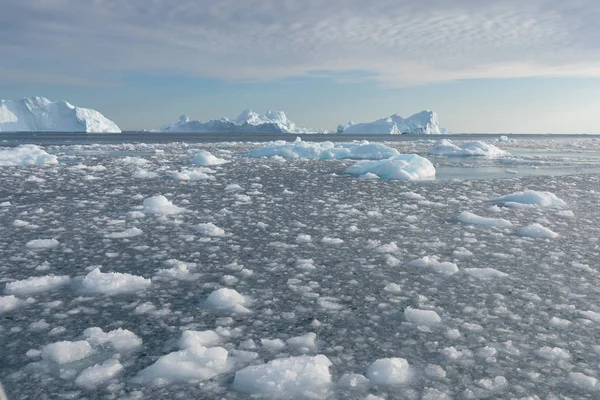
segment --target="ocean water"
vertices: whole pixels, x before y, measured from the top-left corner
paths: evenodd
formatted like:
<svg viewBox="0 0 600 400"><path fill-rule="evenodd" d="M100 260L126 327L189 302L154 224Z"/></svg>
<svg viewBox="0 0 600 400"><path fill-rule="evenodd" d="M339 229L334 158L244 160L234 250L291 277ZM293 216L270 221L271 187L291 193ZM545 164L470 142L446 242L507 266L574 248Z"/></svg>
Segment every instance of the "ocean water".
<svg viewBox="0 0 600 400"><path fill-rule="evenodd" d="M494 399L598 398L600 394L600 242L600 140L595 137L514 136L510 142L498 142L495 136L451 136L452 141L483 140L511 154L498 158L429 156L428 149L435 143L427 138L367 138L402 152L426 156L437 168L436 180L407 182L355 177L343 173L354 160L250 158L248 152L277 137L166 136L136 133L120 135L0 135L1 146L35 143L58 159L59 165L0 166L0 378L10 399L114 399L201 398L244 399L254 395L270 398L397 399L487 398ZM195 150L204 150L228 162L205 167L189 165ZM494 201L502 196L532 190L522 201ZM353 140L337 136L303 136L304 141ZM483 223L465 217L465 212L489 219Z"/></svg>

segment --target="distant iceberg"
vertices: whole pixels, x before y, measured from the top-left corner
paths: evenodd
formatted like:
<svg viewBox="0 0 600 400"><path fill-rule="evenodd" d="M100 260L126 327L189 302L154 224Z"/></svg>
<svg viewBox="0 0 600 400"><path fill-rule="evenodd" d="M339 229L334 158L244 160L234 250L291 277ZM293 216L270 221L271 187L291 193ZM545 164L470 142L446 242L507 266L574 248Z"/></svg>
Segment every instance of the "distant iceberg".
<svg viewBox="0 0 600 400"><path fill-rule="evenodd" d="M337 129L337 133L361 135L362 134L417 134L421 135L438 134L445 134L449 131L439 127L438 116L434 111L426 110L406 118L404 118L397 114L368 123L354 123L352 121L345 125L339 125Z"/></svg>
<svg viewBox="0 0 600 400"><path fill-rule="evenodd" d="M76 107L65 101L53 102L43 97L32 97L19 100L0 100L0 132L75 132L98 133L121 133L119 127L112 121L103 116L100 112L90 109Z"/></svg>
<svg viewBox="0 0 600 400"><path fill-rule="evenodd" d="M236 118L232 120L224 117L203 122L196 120L190 120L188 116L184 114L180 118L178 122L164 125L153 132L173 132L208 133L252 133L275 134L284 134L288 133L297 134L320 133L329 133L323 130L296 127L294 122L290 121L283 111L273 111L269 110L263 114L259 114L247 108Z"/></svg>

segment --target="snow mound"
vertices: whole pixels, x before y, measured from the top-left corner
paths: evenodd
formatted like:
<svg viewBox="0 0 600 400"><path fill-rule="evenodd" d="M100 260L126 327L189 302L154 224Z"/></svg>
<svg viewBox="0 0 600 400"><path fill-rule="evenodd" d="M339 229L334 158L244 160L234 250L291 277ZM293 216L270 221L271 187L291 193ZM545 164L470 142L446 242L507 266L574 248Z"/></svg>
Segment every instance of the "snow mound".
<svg viewBox="0 0 600 400"><path fill-rule="evenodd" d="M144 199L143 204L143 210L150 213L166 215L172 215L181 213L185 211L185 209L181 207L175 205L164 196L160 195L155 196Z"/></svg>
<svg viewBox="0 0 600 400"><path fill-rule="evenodd" d="M320 143L312 142L305 142L298 138L292 143L282 141L277 141L271 142L262 147L254 149L247 155L254 158L269 157L282 157L288 159L296 159L300 158L313 159L357 159L361 160L370 159L380 160L389 158L400 154L397 150L382 144L370 143L366 141L350 143L342 143L324 142Z"/></svg>
<svg viewBox="0 0 600 400"><path fill-rule="evenodd" d="M32 144L25 144L13 148L0 150L0 166L14 166L47 165L57 165L58 161L57 156L49 154L41 148Z"/></svg>
<svg viewBox="0 0 600 400"><path fill-rule="evenodd" d="M233 384L234 390L253 395L264 395L277 398L322 398L331 384L331 375L329 369L332 363L325 355L318 355L313 357L306 356L282 358L273 360L265 364L246 367L236 372Z"/></svg>
<svg viewBox="0 0 600 400"><path fill-rule="evenodd" d="M141 291L149 287L151 283L151 279L146 279L142 277L129 274L112 272L108 273L102 273L98 267L84 277L81 284L84 291L91 293L111 295Z"/></svg>
<svg viewBox="0 0 600 400"><path fill-rule="evenodd" d="M559 236L558 234L550 229L545 227L538 223L534 223L525 227L518 228L516 232L519 236L535 238L555 238Z"/></svg>
<svg viewBox="0 0 600 400"><path fill-rule="evenodd" d="M230 162L230 161L217 157L207 151L197 150L193 152L195 157L188 162L191 164L203 166L213 166L225 164Z"/></svg>
<svg viewBox="0 0 600 400"><path fill-rule="evenodd" d="M32 97L19 100L0 100L0 132L66 132L109 133L120 133L121 131L116 124L95 110L77 107L64 101L54 102L42 97Z"/></svg>
<svg viewBox="0 0 600 400"><path fill-rule="evenodd" d="M83 340L81 341L62 341L49 344L43 347L42 350L41 355L44 360L52 361L61 365L81 360L91 355L94 351L92 347L88 341Z"/></svg>
<svg viewBox="0 0 600 400"><path fill-rule="evenodd" d="M434 111L426 110L413 115L407 118L403 118L397 114L368 123L360 123L356 124L352 122L344 126L338 126L338 133L349 134L441 134L444 130L440 129L437 115Z"/></svg>
<svg viewBox="0 0 600 400"><path fill-rule="evenodd" d="M437 142L433 147L429 149L429 154L439 156L476 156L490 158L496 158L508 155L508 153L491 144L489 144L479 141L467 142L457 145L446 139L444 139Z"/></svg>
<svg viewBox="0 0 600 400"><path fill-rule="evenodd" d="M386 358L384 359L379 359L369 366L367 370L367 377L372 385L391 386L406 384L411 378L411 372L409 364L404 358Z"/></svg>
<svg viewBox="0 0 600 400"><path fill-rule="evenodd" d="M197 225L196 228L200 234L207 236L217 237L225 235L225 231L217 226L211 223L203 223Z"/></svg>
<svg viewBox="0 0 600 400"><path fill-rule="evenodd" d="M404 314L406 321L419 325L432 325L440 323L441 319L438 314L434 311L430 310L423 310L415 309L408 307L404 312Z"/></svg>
<svg viewBox="0 0 600 400"><path fill-rule="evenodd" d="M247 304L247 299L235 290L227 288L222 288L212 292L206 300L205 305L206 307L225 311L240 313L247 313L251 311L243 306Z"/></svg>
<svg viewBox="0 0 600 400"><path fill-rule="evenodd" d="M465 224L473 225L477 225L501 228L507 228L512 227L513 224L509 221L505 219L497 218L492 218L482 217L472 213L464 211L457 218L458 221Z"/></svg>
<svg viewBox="0 0 600 400"><path fill-rule="evenodd" d="M45 292L65 286L71 282L71 278L68 276L61 276L47 275L49 276L31 277L27 279L7 283L5 288L4 293L8 294L24 296Z"/></svg>
<svg viewBox="0 0 600 400"><path fill-rule="evenodd" d="M363 176L367 174L373 174L383 179L412 181L434 179L436 171L432 163L427 159L414 154L403 154L380 161L360 161L348 168L345 172L350 175Z"/></svg>
<svg viewBox="0 0 600 400"><path fill-rule="evenodd" d="M58 240L54 239L36 239L30 241L26 243L26 247L31 248L29 249L39 250L50 249L58 247L60 244Z"/></svg>
<svg viewBox="0 0 600 400"><path fill-rule="evenodd" d="M528 190L507 195L491 200L493 203L500 204L509 205L513 203L538 206L544 208L560 208L564 207L568 204L551 192Z"/></svg>
<svg viewBox="0 0 600 400"><path fill-rule="evenodd" d="M191 120L185 115L181 115L179 122L164 125L157 130L160 132L183 132L206 133L253 133L274 134L297 133L295 134L316 133L326 133L326 131L297 127L287 116L283 111L273 111L269 110L263 114L259 114L248 109L243 111L240 115L232 120L224 117L219 119L213 119L206 122L202 122L197 120Z"/></svg>

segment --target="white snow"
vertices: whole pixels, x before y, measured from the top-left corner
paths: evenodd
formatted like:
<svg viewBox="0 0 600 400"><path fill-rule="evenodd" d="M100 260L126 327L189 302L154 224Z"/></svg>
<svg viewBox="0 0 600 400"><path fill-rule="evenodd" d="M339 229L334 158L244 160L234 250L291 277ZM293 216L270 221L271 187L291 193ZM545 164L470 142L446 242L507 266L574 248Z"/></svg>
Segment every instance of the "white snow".
<svg viewBox="0 0 600 400"><path fill-rule="evenodd" d="M431 310L426 310L414 309L409 307L405 309L404 314L406 321L419 325L432 325L440 323L441 319L435 311Z"/></svg>
<svg viewBox="0 0 600 400"><path fill-rule="evenodd" d="M205 302L205 307L238 313L247 313L250 311L245 306L247 303L247 299L235 290L228 288L222 288L214 291L209 295Z"/></svg>
<svg viewBox="0 0 600 400"><path fill-rule="evenodd" d="M370 143L366 141L348 143L318 142L306 142L297 137L294 142L290 143L282 140L268 143L262 147L256 148L249 152L248 156L253 158L270 157L282 157L288 159L357 159L362 160L373 159L377 160L389 158L400 154L396 149L377 143Z"/></svg>
<svg viewBox="0 0 600 400"><path fill-rule="evenodd" d="M26 247L27 247L31 249L38 250L50 249L58 247L60 244L59 240L53 239L36 239L30 241L26 243Z"/></svg>
<svg viewBox="0 0 600 400"><path fill-rule="evenodd" d="M20 166L43 165L58 165L58 158L54 155L49 154L41 148L32 144L25 144L12 148L6 148L0 149L0 166Z"/></svg>
<svg viewBox="0 0 600 400"><path fill-rule="evenodd" d="M95 110L77 107L72 105L65 101L54 102L42 97L32 97L19 100L0 100L0 132L69 132L120 133L121 131L116 124Z"/></svg>
<svg viewBox="0 0 600 400"><path fill-rule="evenodd" d="M181 213L185 211L185 208L179 207L175 205L164 196L160 195L155 196L144 199L143 204L143 211L156 214L168 215L172 215Z"/></svg>
<svg viewBox="0 0 600 400"><path fill-rule="evenodd" d="M440 134L444 131L440 129L437 115L434 111L426 110L413 115L407 118L403 118L397 114L368 123L349 123L345 126L340 125L338 128L338 133L359 135L364 134Z"/></svg>
<svg viewBox="0 0 600 400"><path fill-rule="evenodd" d="M558 234L550 229L545 227L538 223L533 223L533 224L523 227L518 228L516 232L519 236L529 237L534 238L555 238L559 236Z"/></svg>
<svg viewBox="0 0 600 400"><path fill-rule="evenodd" d="M486 143L479 141L474 141L462 143L457 145L446 139L442 139L429 149L429 154L439 156L453 157L460 156L475 156L489 158L496 158L508 155L508 153L491 144Z"/></svg>
<svg viewBox="0 0 600 400"><path fill-rule="evenodd" d="M401 385L407 383L411 377L411 371L408 361L402 358L386 358L382 359L378 359L368 367L366 375L372 385L391 386Z"/></svg>
<svg viewBox="0 0 600 400"><path fill-rule="evenodd" d="M505 219L500 218L496 218L482 217L470 212L465 211L460 214L457 218L458 221L465 224L487 226L491 227L504 228L509 228L513 226L511 222Z"/></svg>
<svg viewBox="0 0 600 400"><path fill-rule="evenodd" d="M119 361L115 359L110 359L101 364L97 364L89 367L82 371L75 380L75 384L86 389L90 390L95 388L114 378L122 371L123 367Z"/></svg>
<svg viewBox="0 0 600 400"><path fill-rule="evenodd" d="M141 291L149 287L151 283L151 279L146 279L142 277L124 273L111 272L107 273L102 273L98 267L85 276L81 283L82 289L86 292L91 293L111 295Z"/></svg>
<svg viewBox="0 0 600 400"><path fill-rule="evenodd" d="M43 347L42 350L41 355L44 360L49 360L61 365L81 360L91 355L94 351L92 347L88 341L83 340L81 341L62 341L49 344Z"/></svg>
<svg viewBox="0 0 600 400"><path fill-rule="evenodd" d="M199 150L193 150L194 157L188 162L191 164L203 166L215 166L225 164L230 162L230 161L217 157L207 151Z"/></svg>
<svg viewBox="0 0 600 400"><path fill-rule="evenodd" d="M412 181L433 179L436 173L436 169L428 159L414 154L402 154L385 160L377 161L360 161L348 168L345 172L350 175L363 176L367 174L373 174L383 179Z"/></svg>
<svg viewBox="0 0 600 400"><path fill-rule="evenodd" d="M234 390L253 395L266 395L272 398L322 398L331 384L331 375L329 369L332 363L325 355L318 355L313 357L306 356L282 358L273 360L265 364L246 367L236 372L233 384Z"/></svg>
<svg viewBox="0 0 600 400"><path fill-rule="evenodd" d="M212 223L202 223L197 225L196 224L196 228L201 235L216 237L223 236L225 235L225 231Z"/></svg>
<svg viewBox="0 0 600 400"><path fill-rule="evenodd" d="M71 278L68 276L64 276L46 275L48 276L32 277L23 280L15 281L6 284L4 291L4 293L14 295L25 296L50 291L67 285L71 282Z"/></svg>
<svg viewBox="0 0 600 400"><path fill-rule="evenodd" d="M507 205L507 203L513 203L538 206L544 208L561 208L567 206L566 202L559 198L553 193L545 191L526 190L524 191L511 194L496 198L490 201L494 203Z"/></svg>

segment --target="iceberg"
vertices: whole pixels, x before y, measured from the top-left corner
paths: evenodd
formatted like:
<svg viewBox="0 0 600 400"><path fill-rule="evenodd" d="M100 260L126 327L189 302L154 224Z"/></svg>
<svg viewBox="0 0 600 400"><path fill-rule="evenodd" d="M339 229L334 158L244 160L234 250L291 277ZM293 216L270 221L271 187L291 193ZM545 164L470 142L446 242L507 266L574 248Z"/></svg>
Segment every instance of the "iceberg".
<svg viewBox="0 0 600 400"><path fill-rule="evenodd" d="M112 121L104 117L99 111L74 106L65 101L53 102L43 97L32 97L19 100L0 100L0 132L74 132L97 133L121 133L119 127Z"/></svg>
<svg viewBox="0 0 600 400"><path fill-rule="evenodd" d="M365 141L349 143L340 143L336 144L328 141L319 143L302 141L299 137L292 143L288 143L282 140L268 143L262 147L254 149L247 155L252 158L271 157L280 157L288 159L297 159L301 158L310 159L372 159L376 160L389 158L400 154L397 150L388 146L382 144Z"/></svg>
<svg viewBox="0 0 600 400"><path fill-rule="evenodd" d="M280 134L293 133L297 134L318 133L327 133L326 131L297 127L294 122L290 121L287 116L283 111L275 111L269 110L263 114L259 114L249 109L245 109L239 116L232 120L224 117L219 119L213 119L206 122L202 122L197 120L190 120L188 116L184 114L180 118L178 122L164 125L153 132L175 132L179 133L183 132L198 133L247 133Z"/></svg>
<svg viewBox="0 0 600 400"><path fill-rule="evenodd" d="M457 145L446 139L438 141L432 148L429 149L429 155L457 157L464 156L474 156L490 158L496 158L508 155L506 151L500 149L496 146L479 141L475 141L467 142Z"/></svg>
<svg viewBox="0 0 600 400"><path fill-rule="evenodd" d="M406 118L404 118L397 114L368 123L355 123L351 121L347 124L338 126L337 132L345 134L415 134L419 135L424 134L442 134L448 132L444 129L440 129L437 115L434 111L426 110Z"/></svg>
<svg viewBox="0 0 600 400"><path fill-rule="evenodd" d="M30 144L26 144L11 148L0 148L0 166L19 166L42 165L46 164L49 165L56 165L59 163L57 157L48 153L38 146Z"/></svg>

